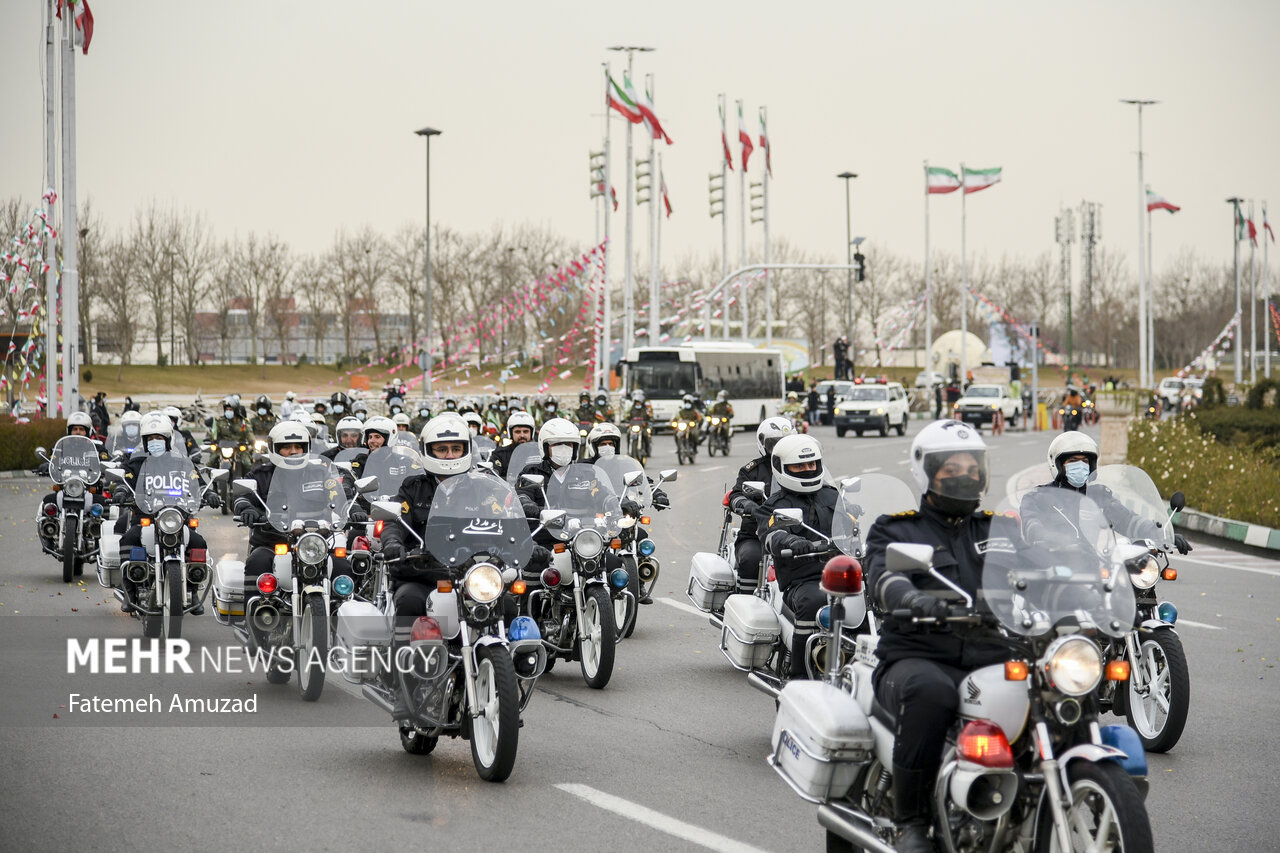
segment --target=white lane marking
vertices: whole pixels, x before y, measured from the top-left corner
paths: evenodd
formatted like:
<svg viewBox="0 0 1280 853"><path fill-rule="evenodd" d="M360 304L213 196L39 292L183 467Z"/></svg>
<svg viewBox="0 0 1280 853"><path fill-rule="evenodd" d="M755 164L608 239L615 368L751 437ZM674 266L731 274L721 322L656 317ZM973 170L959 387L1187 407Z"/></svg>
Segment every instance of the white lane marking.
<svg viewBox="0 0 1280 853"><path fill-rule="evenodd" d="M874 467L871 467L863 469L863 473L871 473L878 472L882 470L882 466L878 466Z"/></svg>
<svg viewBox="0 0 1280 853"><path fill-rule="evenodd" d="M1211 562L1185 556L1177 558L1179 563L1184 562L1192 562L1213 568L1220 568L1231 569L1267 575L1275 577L1280 577L1280 570L1267 569L1233 564L1222 562Z"/></svg>
<svg viewBox="0 0 1280 853"><path fill-rule="evenodd" d="M1179 618L1176 623L1177 626L1187 625L1189 626L1213 630L1223 630L1222 626L1215 626L1204 623Z"/></svg>
<svg viewBox="0 0 1280 853"><path fill-rule="evenodd" d="M654 600L687 612L695 616L706 618L709 614L703 612L691 605L668 598L657 598Z"/></svg>
<svg viewBox="0 0 1280 853"><path fill-rule="evenodd" d="M558 789L582 799L596 806L621 816L649 826L667 834L712 850L730 853L762 853L761 849L734 840L722 835L682 821L632 802L597 790L585 785L564 783L553 786Z"/></svg>
<svg viewBox="0 0 1280 853"><path fill-rule="evenodd" d="M704 467L700 469L703 472L711 472L721 470L726 466L721 466L716 466Z"/></svg>
<svg viewBox="0 0 1280 853"><path fill-rule="evenodd" d="M1196 558L1187 558L1208 562L1219 561L1238 566L1250 566L1260 568L1280 567L1280 559L1243 553L1197 543L1195 547Z"/></svg>

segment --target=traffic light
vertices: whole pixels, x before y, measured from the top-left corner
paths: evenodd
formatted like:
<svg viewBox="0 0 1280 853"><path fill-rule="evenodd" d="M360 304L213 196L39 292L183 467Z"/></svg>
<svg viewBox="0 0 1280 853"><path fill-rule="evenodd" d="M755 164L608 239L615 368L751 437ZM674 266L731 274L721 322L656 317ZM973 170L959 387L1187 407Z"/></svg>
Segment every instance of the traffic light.
<svg viewBox="0 0 1280 853"><path fill-rule="evenodd" d="M860 282L865 281L866 275L866 258L860 251L853 256L855 267L855 279Z"/></svg>
<svg viewBox="0 0 1280 853"><path fill-rule="evenodd" d="M603 152L589 152L590 194L590 199L605 195L607 190L605 178L605 156Z"/></svg>
<svg viewBox="0 0 1280 853"><path fill-rule="evenodd" d="M764 216L763 187L762 182L752 181L750 184L750 223L755 224L764 221Z"/></svg>
<svg viewBox="0 0 1280 853"><path fill-rule="evenodd" d="M724 213L724 182L722 173L712 173L709 175L710 217L722 216Z"/></svg>
<svg viewBox="0 0 1280 853"><path fill-rule="evenodd" d="M647 159L637 159L635 176L636 182L636 202L637 206L645 204L649 202L651 189L650 161Z"/></svg>

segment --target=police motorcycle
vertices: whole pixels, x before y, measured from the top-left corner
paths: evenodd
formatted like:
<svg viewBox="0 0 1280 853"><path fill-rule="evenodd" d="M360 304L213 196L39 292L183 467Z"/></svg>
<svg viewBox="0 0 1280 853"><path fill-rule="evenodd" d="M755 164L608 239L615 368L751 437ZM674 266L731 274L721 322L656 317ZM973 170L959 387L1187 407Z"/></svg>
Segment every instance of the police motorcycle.
<svg viewBox="0 0 1280 853"><path fill-rule="evenodd" d="M1114 713L1125 716L1148 752L1167 752L1179 741L1187 720L1190 700L1189 672L1185 653L1175 626L1179 611L1171 601L1160 601L1156 591L1160 581L1176 582L1177 570L1168 563L1175 544L1172 515L1186 506L1183 492L1174 492L1168 505L1172 512L1166 517L1158 489L1145 471L1130 465L1099 466L1090 482L1106 486L1118 501L1149 523L1157 533L1151 538L1133 540L1133 544L1145 549L1125 564L1137 601L1137 618L1124 637L1112 641L1106 648L1107 661L1126 661L1131 669L1129 681L1106 683L1100 697L1104 707L1109 704Z"/></svg>
<svg viewBox="0 0 1280 853"><path fill-rule="evenodd" d="M104 471L104 481L109 482L116 503L132 503L141 527L141 545L132 546L127 558L117 563L119 537L112 533L102 538L107 547L99 551L97 571L99 585L112 590L114 595L143 626L144 637L180 638L184 615L202 607L211 587L206 549L190 547L191 532L199 527L198 513L209 494L228 473L224 470L208 471L207 486L192 460L179 450L146 456L132 488L124 480L120 469L109 465Z"/></svg>
<svg viewBox="0 0 1280 853"><path fill-rule="evenodd" d="M647 449L650 445L652 437L652 429L648 422L642 416L632 414L629 418L626 430L626 454L640 462L642 466L647 462L648 456Z"/></svg>
<svg viewBox="0 0 1280 853"><path fill-rule="evenodd" d="M722 415L712 414L705 416L704 421L707 425L708 433L707 453L712 457L718 452L723 456L729 456L731 447L731 440L732 430L730 417Z"/></svg>
<svg viewBox="0 0 1280 853"><path fill-rule="evenodd" d="M517 486L521 474L528 466L538 463L542 455L540 445L535 441L529 441L515 447L507 466L505 477L507 482L514 487Z"/></svg>
<svg viewBox="0 0 1280 853"><path fill-rule="evenodd" d="M99 444L84 436L68 435L58 440L50 454L42 447L36 448L36 454L47 463L49 476L54 484L55 502L42 503L36 519L42 540L53 543L52 548L42 543L42 549L62 563L62 582L69 583L83 572L83 565L98 554L103 504L94 501L93 495L98 492L102 474Z"/></svg>
<svg viewBox="0 0 1280 853"><path fill-rule="evenodd" d="M354 582L345 574L331 580L334 557L347 557L346 525L353 498L346 497L340 469L326 458L312 454L298 467L275 467L267 495L259 495L255 479L241 479L233 482L233 497L247 496L266 512L263 523L287 540L275 545L272 570L257 576L256 589L245 593L245 561L224 558L216 564L214 577L215 619L230 627L251 655L264 654L268 662L267 678L270 683L284 684L296 670L301 699L316 702L323 690L330 647L331 609L354 593ZM356 490L369 491L378 485L371 477L356 481Z"/></svg>
<svg viewBox="0 0 1280 853"><path fill-rule="evenodd" d="M613 488L621 497L635 502L641 508L638 517L624 516L620 522L620 555L622 566L629 576L626 588L613 590L615 624L620 640L631 636L634 630L640 598L651 594L660 570L660 562L653 556L658 548L651 536L639 537L653 521L649 511L653 509L653 487L639 462L627 455L617 455L595 461L595 467L607 475ZM672 468L660 472L657 485L677 479L678 472Z"/></svg>
<svg viewBox="0 0 1280 853"><path fill-rule="evenodd" d="M360 479L374 478L376 484L361 497L371 505L378 501L394 500L404 480L423 471L421 453L414 447L390 444L368 452L362 463ZM376 594L377 575L373 568L375 556L380 550L380 536L384 524L371 518L366 523L351 523L348 554L356 582L356 594L369 600ZM342 458L349 451L343 450L335 456L335 465L340 469L351 460ZM364 448L357 448L360 453L365 453ZM344 478L350 477L344 472Z"/></svg>
<svg viewBox="0 0 1280 853"><path fill-rule="evenodd" d="M520 482L541 487L545 509L565 512L563 526L547 528L558 541L554 547L551 565L541 572L541 588L528 591L525 610L538 624L548 651L547 670L551 669L557 659L578 660L587 686L602 690L611 678L618 634L612 598L615 591L628 596L629 575L624 568L606 569L606 557L620 553L622 521L621 497L615 492L609 479L593 465L572 462L548 478L535 474L523 475Z"/></svg>
<svg viewBox="0 0 1280 853"><path fill-rule="evenodd" d="M697 434L699 426L697 421L685 419L676 416L670 423L676 446L676 450L679 464L694 464L696 457L699 437Z"/></svg>
<svg viewBox="0 0 1280 853"><path fill-rule="evenodd" d="M221 500L221 511L224 516L230 513L232 483L237 479L245 476L246 470L243 464L243 454L250 449L248 445L233 437L224 437L210 440L207 445L212 460L210 467L217 465L219 470L228 472L216 480L219 496ZM255 452L265 452L265 446L258 448L255 443Z"/></svg>
<svg viewBox="0 0 1280 853"><path fill-rule="evenodd" d="M1008 646L1008 661L975 670L962 680L957 691L958 720L950 731L935 783L931 827L936 848L954 853L1097 850L1151 851L1154 847L1145 807L1146 763L1140 740L1128 726L1100 726L1099 684L1127 677L1126 667L1108 664L1098 644L1122 637L1132 625L1135 605L1132 586L1122 577L1133 547L1115 539L1095 503L1065 489L1060 501L1075 520L1075 543L1069 548L1028 547L1021 541L1016 514L996 514L987 541L980 596L976 601L932 567L932 545L891 544L885 557L888 571L929 574L948 588L949 615L937 619L900 611L893 615L925 626L945 621L956 631L971 629ZM872 685L877 637L859 636L855 659L818 682L793 682L781 690L768 762L801 799L818 804L818 822L827 829L827 849L891 852L893 848L892 759L895 726L892 711L877 703ZM835 557L824 569L823 586L834 593L862 589L861 565Z"/></svg>
<svg viewBox="0 0 1280 853"><path fill-rule="evenodd" d="M525 589L518 570L530 560L534 548L528 524L513 488L493 476L473 471L446 478L437 488L423 537L404 525L419 546L403 558L412 561L429 556L446 569L428 603L428 614L415 619L408 645L394 647L395 603L384 582L373 601L350 600L338 608L335 644L345 661L343 677L361 686L363 696L395 718L404 751L421 756L431 753L443 735L469 740L476 772L484 781L503 782L514 768L522 713L548 660L536 623L523 615L504 625L504 602ZM398 503L378 500L371 509L378 524L404 524ZM556 514L544 511L543 517L553 524Z"/></svg>

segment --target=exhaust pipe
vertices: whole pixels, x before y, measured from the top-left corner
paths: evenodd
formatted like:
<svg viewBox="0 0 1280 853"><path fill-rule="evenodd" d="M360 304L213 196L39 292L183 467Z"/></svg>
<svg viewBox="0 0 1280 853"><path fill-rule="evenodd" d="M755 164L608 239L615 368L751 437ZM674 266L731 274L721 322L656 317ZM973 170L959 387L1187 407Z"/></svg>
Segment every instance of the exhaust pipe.
<svg viewBox="0 0 1280 853"><path fill-rule="evenodd" d="M746 677L750 685L770 696L776 700L779 696L781 691L781 686L768 680L757 671L750 671Z"/></svg>
<svg viewBox="0 0 1280 853"><path fill-rule="evenodd" d="M371 684L365 684L361 691L363 696L389 715L393 714L395 705L394 701L385 696L383 692Z"/></svg>
<svg viewBox="0 0 1280 853"><path fill-rule="evenodd" d="M828 830L851 842L855 846L874 853L896 853L895 848L882 841L877 833L864 821L849 817L831 805L820 805L817 814L819 824Z"/></svg>

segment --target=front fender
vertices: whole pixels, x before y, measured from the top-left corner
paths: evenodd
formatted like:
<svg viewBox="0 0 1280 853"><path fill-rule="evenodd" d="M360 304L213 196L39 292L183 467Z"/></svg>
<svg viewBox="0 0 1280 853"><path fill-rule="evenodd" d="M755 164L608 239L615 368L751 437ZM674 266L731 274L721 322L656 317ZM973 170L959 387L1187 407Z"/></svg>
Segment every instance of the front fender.
<svg viewBox="0 0 1280 853"><path fill-rule="evenodd" d="M1109 760L1115 760L1123 766L1128 758L1128 753L1111 746L1089 743L1083 743L1075 746L1058 756L1059 770L1063 792L1070 792L1070 786L1068 770L1071 763L1078 760L1085 760L1094 763Z"/></svg>
<svg viewBox="0 0 1280 853"><path fill-rule="evenodd" d="M1158 618L1156 619L1146 619L1139 625L1139 630L1153 631L1158 629L1161 630L1168 630L1176 636L1177 632L1173 625Z"/></svg>

